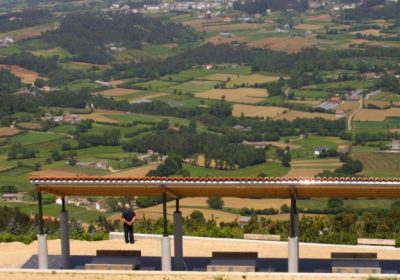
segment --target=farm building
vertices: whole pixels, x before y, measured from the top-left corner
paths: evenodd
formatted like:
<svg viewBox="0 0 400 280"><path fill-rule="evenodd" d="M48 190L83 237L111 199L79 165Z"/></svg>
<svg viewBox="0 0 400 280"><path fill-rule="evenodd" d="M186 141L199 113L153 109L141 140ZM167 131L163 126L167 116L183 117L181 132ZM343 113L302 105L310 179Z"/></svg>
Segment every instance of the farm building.
<svg viewBox="0 0 400 280"><path fill-rule="evenodd" d="M10 45L14 43L14 40L10 37L5 37L4 39L0 39L0 48L6 47L10 47Z"/></svg>
<svg viewBox="0 0 400 280"><path fill-rule="evenodd" d="M339 146L338 144L337 152L342 154L346 154L350 152L350 145L348 144L340 144Z"/></svg>
<svg viewBox="0 0 400 280"><path fill-rule="evenodd" d="M251 141L245 141L245 140L241 142L244 144L249 145L255 147L253 148L261 149L265 149L267 145L266 142L260 141L259 142L255 141L249 142Z"/></svg>
<svg viewBox="0 0 400 280"><path fill-rule="evenodd" d="M345 112L344 111L340 109L336 109L335 114L335 119L340 119L346 116Z"/></svg>
<svg viewBox="0 0 400 280"><path fill-rule="evenodd" d="M249 216L240 216L239 219L239 223L242 227L247 224L248 224L251 219L251 217Z"/></svg>
<svg viewBox="0 0 400 280"><path fill-rule="evenodd" d="M400 150L400 140L394 139L393 138L391 145L391 149L394 150Z"/></svg>
<svg viewBox="0 0 400 280"><path fill-rule="evenodd" d="M325 146L318 146L314 148L314 155L317 156L318 156L324 152L325 152L329 149Z"/></svg>
<svg viewBox="0 0 400 280"><path fill-rule="evenodd" d="M238 124L238 125L233 126L232 128L236 130L243 131L251 131L251 127L245 127L243 126Z"/></svg>
<svg viewBox="0 0 400 280"><path fill-rule="evenodd" d="M363 73L362 76L363 78L370 79L376 79L381 77L381 74L376 72L365 72L367 73Z"/></svg>
<svg viewBox="0 0 400 280"><path fill-rule="evenodd" d="M95 83L101 85L101 86L112 87L112 84L109 82L98 80L96 80Z"/></svg>
<svg viewBox="0 0 400 280"><path fill-rule="evenodd" d="M62 115L59 116L51 114L52 113L46 113L44 117L41 119L45 120L49 120L58 123L62 123L77 124L81 122L81 118L79 114L71 114L67 112Z"/></svg>
<svg viewBox="0 0 400 280"><path fill-rule="evenodd" d="M362 98L362 94L364 90L362 89L356 89L358 90L351 91L351 93L347 95L347 99L350 100L360 100Z"/></svg>
<svg viewBox="0 0 400 280"><path fill-rule="evenodd" d="M108 161L94 161L92 162L78 162L77 165L91 167L98 169L108 170L109 169L109 165Z"/></svg>
<svg viewBox="0 0 400 280"><path fill-rule="evenodd" d="M324 101L326 102L323 102L316 106L316 108L320 108L326 111L328 111L335 110L340 104L340 103L328 101Z"/></svg>
<svg viewBox="0 0 400 280"><path fill-rule="evenodd" d="M19 193L3 193L1 197L3 201L18 201L18 202L22 201L25 193L21 192L17 192Z"/></svg>
<svg viewBox="0 0 400 280"><path fill-rule="evenodd" d="M330 102L332 103L341 104L342 102L341 98L339 97L341 96L334 96L330 98Z"/></svg>

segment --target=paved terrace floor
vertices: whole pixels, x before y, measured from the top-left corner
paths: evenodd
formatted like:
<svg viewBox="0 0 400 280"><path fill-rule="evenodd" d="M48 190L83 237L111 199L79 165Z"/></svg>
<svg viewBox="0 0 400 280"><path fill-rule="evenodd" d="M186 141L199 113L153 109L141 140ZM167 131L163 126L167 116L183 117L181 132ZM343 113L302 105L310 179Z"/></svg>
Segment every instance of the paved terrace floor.
<svg viewBox="0 0 400 280"><path fill-rule="evenodd" d="M332 265L331 260L325 259L300 259L299 264L299 273L330 273ZM257 261L257 272L287 272L287 259L279 258L259 258ZM185 257L185 262L187 266L187 271L206 271L206 267L211 261L211 257ZM151 257L141 256L141 264L139 270L144 271L161 271L161 257ZM379 265L382 269L382 274L397 274L400 267L400 260L380 260ZM94 256L85 255L77 256L71 256L72 269L84 269L84 265L91 262L93 260ZM21 267L24 269L38 269L38 255L34 255ZM61 259L59 255L49 255L49 269L58 269L60 268L59 264Z"/></svg>
<svg viewBox="0 0 400 280"><path fill-rule="evenodd" d="M261 271L287 272L287 243L272 241L253 241L233 239L200 238L194 237L184 237L184 256L189 271L203 270L210 263L212 251L257 251L259 257L257 268ZM391 247L373 246L353 246L335 245L300 243L300 272L325 272L331 270L330 252L377 252L381 268L388 273L400 272L400 249ZM71 252L73 265L78 268L90 261L95 255L97 249L141 250L142 256L141 269L160 270L160 260L161 244L159 236L142 235L136 234L137 243L133 244L125 244L122 240L86 241L71 240ZM37 268L37 243L25 244L15 242L13 243L0 243L0 268ZM48 247L50 268L57 269L60 252L60 240L49 240Z"/></svg>

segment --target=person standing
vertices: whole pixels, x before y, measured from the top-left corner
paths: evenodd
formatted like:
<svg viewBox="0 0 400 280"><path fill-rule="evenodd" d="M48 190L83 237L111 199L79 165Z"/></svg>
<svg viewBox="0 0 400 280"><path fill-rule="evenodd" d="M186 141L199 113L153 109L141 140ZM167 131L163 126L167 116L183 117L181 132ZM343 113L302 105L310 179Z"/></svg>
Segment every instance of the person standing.
<svg viewBox="0 0 400 280"><path fill-rule="evenodd" d="M136 214L135 213L128 203L126 203L124 207L124 210L122 214L123 225L124 231L125 243L129 243L133 244L135 242L134 239L134 234L133 224L136 218Z"/></svg>

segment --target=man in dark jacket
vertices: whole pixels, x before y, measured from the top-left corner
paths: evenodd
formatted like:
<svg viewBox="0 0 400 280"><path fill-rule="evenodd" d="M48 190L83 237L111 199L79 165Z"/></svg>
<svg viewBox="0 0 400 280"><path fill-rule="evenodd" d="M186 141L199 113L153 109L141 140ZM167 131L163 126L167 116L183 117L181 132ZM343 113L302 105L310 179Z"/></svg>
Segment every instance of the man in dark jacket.
<svg viewBox="0 0 400 280"><path fill-rule="evenodd" d="M133 228L133 224L136 218L136 214L135 213L131 208L129 204L125 204L125 208L122 214L123 225L124 231L125 243L129 243L133 244L135 241L134 242Z"/></svg>

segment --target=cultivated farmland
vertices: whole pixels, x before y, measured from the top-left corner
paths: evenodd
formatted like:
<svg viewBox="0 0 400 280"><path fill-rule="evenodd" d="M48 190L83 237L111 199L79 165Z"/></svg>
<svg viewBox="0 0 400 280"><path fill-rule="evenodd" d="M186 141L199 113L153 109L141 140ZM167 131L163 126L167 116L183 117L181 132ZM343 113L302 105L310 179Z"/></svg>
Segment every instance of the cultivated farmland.
<svg viewBox="0 0 400 280"><path fill-rule="evenodd" d="M252 85L271 82L279 80L280 77L276 76L267 76L258 74L246 75L237 75L223 74L217 73L219 74L215 74L208 76L204 77L205 80L220 81L222 81L227 82L226 86L230 88L237 86L244 85L249 86L247 85Z"/></svg>
<svg viewBox="0 0 400 280"><path fill-rule="evenodd" d="M352 153L352 157L359 160L363 163L364 167L363 174L368 176L379 177L394 176L399 177L400 171L400 153L381 152L377 152L361 153L356 152Z"/></svg>
<svg viewBox="0 0 400 280"><path fill-rule="evenodd" d="M306 37L308 38L300 37L285 38L279 37L271 38L257 40L253 41L248 44L251 47L257 47L262 48L266 47L276 51L284 51L290 53L298 53L303 49L313 47L317 44L316 40L312 37Z"/></svg>
<svg viewBox="0 0 400 280"><path fill-rule="evenodd" d="M249 88L240 88L236 89L215 89L204 92L198 93L195 96L199 98L212 99L217 100L221 100L223 99L227 101L235 102L240 103L256 103L260 101L268 96L265 89Z"/></svg>
<svg viewBox="0 0 400 280"><path fill-rule="evenodd" d="M390 108L385 110L373 109L363 109L359 111L356 115L354 119L354 121L373 121L377 122L386 120L385 119L385 118L392 117L400 117L400 108Z"/></svg>
<svg viewBox="0 0 400 280"><path fill-rule="evenodd" d="M296 29L305 30L314 30L323 29L324 27L320 25L310 24L300 24L295 26Z"/></svg>
<svg viewBox="0 0 400 280"><path fill-rule="evenodd" d="M6 137L14 135L19 133L21 131L19 130L14 128L8 127L0 127L0 137Z"/></svg>
<svg viewBox="0 0 400 280"><path fill-rule="evenodd" d="M110 123L118 123L118 121L108 117L108 115L126 115L127 113L128 112L112 110L100 109L96 109L95 111L89 114L80 114L80 117L83 119L90 119L96 122L96 121Z"/></svg>
<svg viewBox="0 0 400 280"><path fill-rule="evenodd" d="M308 112L305 112L293 110L289 111L289 112L279 116L277 119L286 119L290 121L294 120L297 118L311 118L309 119L316 118L322 118L328 120L332 120L336 117L332 114L324 113L313 112L315 113Z"/></svg>
<svg viewBox="0 0 400 280"><path fill-rule="evenodd" d="M346 112L346 113L351 112L357 109L359 105L359 102L357 101L345 101L336 109L340 109Z"/></svg>
<svg viewBox="0 0 400 280"><path fill-rule="evenodd" d="M95 95L99 94L103 96L112 97L116 97L125 95L133 93L138 92L138 90L133 89L115 88L111 88L113 89L109 89L102 91L93 93L93 95Z"/></svg>
<svg viewBox="0 0 400 280"><path fill-rule="evenodd" d="M242 114L247 117L251 117L274 118L279 116L283 114L289 110L287 108L270 106L257 106L240 104L236 104L234 105L233 106L233 110L232 114L236 117L240 117Z"/></svg>
<svg viewBox="0 0 400 280"><path fill-rule="evenodd" d="M0 69L2 69L3 68L8 70L14 75L21 78L21 82L29 84L33 84L36 79L40 77L39 73L26 69L16 65L8 65L0 64Z"/></svg>
<svg viewBox="0 0 400 280"><path fill-rule="evenodd" d="M7 37L11 37L15 40L18 41L27 39L39 36L42 33L46 31L51 30L58 28L58 24L52 24L48 25L43 25L24 28L0 34L0 38Z"/></svg>
<svg viewBox="0 0 400 280"><path fill-rule="evenodd" d="M284 175L287 177L313 177L325 170L330 170L332 171L337 168L343 164L337 159L318 159L316 160L299 160L291 162L291 168L288 174Z"/></svg>

